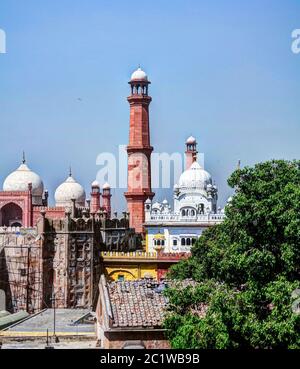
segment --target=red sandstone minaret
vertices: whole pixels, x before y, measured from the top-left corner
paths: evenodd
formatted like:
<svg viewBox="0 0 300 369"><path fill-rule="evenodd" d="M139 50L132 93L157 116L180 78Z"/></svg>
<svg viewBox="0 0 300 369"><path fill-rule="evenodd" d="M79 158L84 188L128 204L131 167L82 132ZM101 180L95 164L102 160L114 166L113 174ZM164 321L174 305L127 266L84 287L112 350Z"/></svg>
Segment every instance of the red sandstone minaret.
<svg viewBox="0 0 300 369"><path fill-rule="evenodd" d="M104 210L107 212L107 215L110 220L111 217L111 196L112 198L111 192L111 188L109 184L107 183L106 182L103 186L103 191L102 195L103 205Z"/></svg>
<svg viewBox="0 0 300 369"><path fill-rule="evenodd" d="M130 226L135 229L137 233L143 233L143 224L145 220L144 207L144 203L148 198L152 199L155 195L151 190L151 155L153 148L150 144L149 117L149 106L152 99L148 94L148 87L150 83L145 72L138 68L132 75L129 83L131 87L131 95L127 98L130 105L130 124L129 145L127 146L128 158L128 190L125 194L127 201L128 210L130 214Z"/></svg>
<svg viewBox="0 0 300 369"><path fill-rule="evenodd" d="M186 157L186 166L185 168L186 170L190 168L193 163L193 162L197 160L197 153L198 155L197 148L197 144L196 139L192 136L191 136L187 139L186 144L186 153L185 151Z"/></svg>
<svg viewBox="0 0 300 369"><path fill-rule="evenodd" d="M96 181L95 180L92 184L91 198L90 209L91 213L95 214L99 211L101 206L100 201L101 194L100 191L100 186L98 182Z"/></svg>

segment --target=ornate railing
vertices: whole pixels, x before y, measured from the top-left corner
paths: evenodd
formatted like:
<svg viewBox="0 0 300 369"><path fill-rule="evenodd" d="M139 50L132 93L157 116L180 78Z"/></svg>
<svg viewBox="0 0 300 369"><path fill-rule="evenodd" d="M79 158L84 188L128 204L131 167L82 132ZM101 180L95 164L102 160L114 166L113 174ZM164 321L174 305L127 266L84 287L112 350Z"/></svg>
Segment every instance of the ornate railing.
<svg viewBox="0 0 300 369"><path fill-rule="evenodd" d="M20 234L36 233L37 229L35 227L29 228L7 226L8 227L5 226L1 227L0 228L0 234L3 233Z"/></svg>
<svg viewBox="0 0 300 369"><path fill-rule="evenodd" d="M177 253L166 253L162 252L158 253L154 252L148 252L140 251L130 252L108 251L102 251L101 253L101 257L105 259L141 259L162 260L179 260L184 258L188 258L190 255L190 253L181 253L183 252Z"/></svg>
<svg viewBox="0 0 300 369"><path fill-rule="evenodd" d="M215 223L221 222L224 220L225 216L224 214L213 214L199 215L192 217L187 217L183 216L180 214L151 214L146 220L146 222L158 221L179 222L200 223L200 222Z"/></svg>

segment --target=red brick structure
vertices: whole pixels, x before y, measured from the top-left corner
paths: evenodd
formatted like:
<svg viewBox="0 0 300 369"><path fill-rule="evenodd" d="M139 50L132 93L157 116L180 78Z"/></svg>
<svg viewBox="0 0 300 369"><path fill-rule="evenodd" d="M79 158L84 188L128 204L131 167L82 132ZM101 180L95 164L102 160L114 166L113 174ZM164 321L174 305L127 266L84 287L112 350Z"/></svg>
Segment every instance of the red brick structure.
<svg viewBox="0 0 300 369"><path fill-rule="evenodd" d="M24 225L24 227L32 227L33 223L33 215L32 196L30 186L27 191L6 191L8 192L0 191L0 226L17 226Z"/></svg>
<svg viewBox="0 0 300 369"><path fill-rule="evenodd" d="M196 139L192 136L191 136L187 139L186 144L186 149L185 153L186 157L186 165L185 170L189 169L193 163L197 160L197 153L198 155L197 148L197 144Z"/></svg>
<svg viewBox="0 0 300 369"><path fill-rule="evenodd" d="M102 201L103 199L103 208L106 212L108 218L112 217L111 216L111 197L112 197L111 193L111 189L109 184L107 183L106 182L103 186Z"/></svg>
<svg viewBox="0 0 300 369"><path fill-rule="evenodd" d="M83 208L65 209L62 218L58 217L60 213L59 208L41 208L36 227L0 226L0 292L4 291L6 298L6 310L13 313L22 310L34 313L44 308L52 308L54 304L58 308L94 308L97 302L99 280L103 264L100 251L108 249L129 251L130 247L135 250L141 245L133 230L129 228L128 216L124 213L122 218L108 219L106 211L100 210L97 214L91 213L89 208ZM55 293L55 301L52 299Z"/></svg>
<svg viewBox="0 0 300 369"><path fill-rule="evenodd" d="M63 218L65 214L65 208L61 207L51 207L40 205L32 205L32 195L30 187L27 192L23 191L16 191L10 192L0 191L0 226L24 227L24 228L37 226L36 225L41 217L41 211L45 211L48 218L57 219Z"/></svg>
<svg viewBox="0 0 300 369"><path fill-rule="evenodd" d="M128 190L125 194L127 201L128 210L130 214L130 226L135 229L137 233L143 233L143 224L145 219L144 210L144 203L148 198L152 199L155 195L151 190L151 155L153 148L150 144L149 117L149 106L152 99L148 94L148 87L150 83L145 73L140 68L132 74L131 79L129 83L131 87L131 95L127 98L130 105L130 124L129 145L127 146L128 160Z"/></svg>
<svg viewBox="0 0 300 369"><path fill-rule="evenodd" d="M90 207L91 213L95 214L100 210L101 204L100 199L101 195L100 190L100 186L98 182L96 181L95 180L92 184L91 198Z"/></svg>

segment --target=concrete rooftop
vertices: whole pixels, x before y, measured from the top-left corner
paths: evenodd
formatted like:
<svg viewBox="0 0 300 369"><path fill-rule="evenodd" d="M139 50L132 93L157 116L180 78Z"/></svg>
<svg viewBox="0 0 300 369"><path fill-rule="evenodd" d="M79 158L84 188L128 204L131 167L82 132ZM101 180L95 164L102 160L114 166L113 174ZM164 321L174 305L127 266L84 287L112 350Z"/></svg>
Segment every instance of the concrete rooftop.
<svg viewBox="0 0 300 369"><path fill-rule="evenodd" d="M49 336L53 334L54 320L54 309L46 309L2 331L0 331L0 336L46 336L47 328L49 332ZM82 318L91 312L87 309L56 309L56 335L66 336L83 335L95 335L95 324L87 322L78 322ZM77 325L73 323L77 322Z"/></svg>

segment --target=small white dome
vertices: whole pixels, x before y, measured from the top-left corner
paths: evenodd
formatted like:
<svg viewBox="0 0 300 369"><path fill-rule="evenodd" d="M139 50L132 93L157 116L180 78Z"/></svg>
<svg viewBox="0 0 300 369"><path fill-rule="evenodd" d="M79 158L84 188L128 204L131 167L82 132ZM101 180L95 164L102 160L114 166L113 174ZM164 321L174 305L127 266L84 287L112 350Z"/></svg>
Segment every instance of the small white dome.
<svg viewBox="0 0 300 369"><path fill-rule="evenodd" d="M131 76L131 81L148 81L148 78L146 73L139 67Z"/></svg>
<svg viewBox="0 0 300 369"><path fill-rule="evenodd" d="M194 162L188 170L184 171L180 177L179 182L179 187L182 189L193 189L206 190L207 186L212 183L212 179L210 174L202 168L198 162Z"/></svg>
<svg viewBox="0 0 300 369"><path fill-rule="evenodd" d="M156 209L160 210L161 208L161 204L159 202L155 202L152 206L152 209Z"/></svg>
<svg viewBox="0 0 300 369"><path fill-rule="evenodd" d="M76 181L72 176L70 176L56 189L55 193L55 197L56 205L59 206L70 206L72 203L72 199L75 199L75 203L79 206L85 206L85 202L86 196L84 188L78 183Z"/></svg>
<svg viewBox="0 0 300 369"><path fill-rule="evenodd" d="M110 184L106 182L103 186L103 189L110 189L111 188Z"/></svg>
<svg viewBox="0 0 300 369"><path fill-rule="evenodd" d="M186 140L186 144L195 144L196 143L196 139L192 136L191 136Z"/></svg>
<svg viewBox="0 0 300 369"><path fill-rule="evenodd" d="M34 172L24 163L19 166L17 170L8 175L4 182L3 187L3 191L28 191L28 184L31 183L32 185L33 204L39 204L43 194L44 186L42 181L39 175Z"/></svg>
<svg viewBox="0 0 300 369"><path fill-rule="evenodd" d="M94 181L93 182L91 186L95 188L95 187L100 188L99 182L96 180Z"/></svg>
<svg viewBox="0 0 300 369"><path fill-rule="evenodd" d="M232 202L233 198L234 197L230 196L227 201L227 204L230 204Z"/></svg>
<svg viewBox="0 0 300 369"><path fill-rule="evenodd" d="M164 205L168 205L168 202L166 198L165 200L163 200L162 204Z"/></svg>

